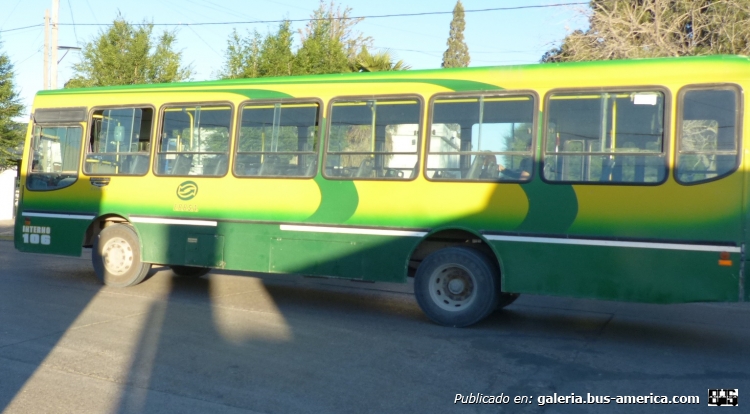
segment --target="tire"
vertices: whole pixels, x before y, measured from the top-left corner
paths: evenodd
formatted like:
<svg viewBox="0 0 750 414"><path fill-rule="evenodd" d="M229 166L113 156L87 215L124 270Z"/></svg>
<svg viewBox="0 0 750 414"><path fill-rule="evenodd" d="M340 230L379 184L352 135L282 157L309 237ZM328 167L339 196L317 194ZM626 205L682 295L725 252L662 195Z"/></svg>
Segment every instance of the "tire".
<svg viewBox="0 0 750 414"><path fill-rule="evenodd" d="M175 275L183 277L189 277L198 278L203 276L210 272L211 268L200 267L188 266L181 266L175 265L170 267Z"/></svg>
<svg viewBox="0 0 750 414"><path fill-rule="evenodd" d="M123 224L113 224L103 229L94 241L92 255L92 263L98 279L105 285L115 287L127 287L135 285L144 280L152 265L141 261L141 249L138 236L131 226Z"/></svg>
<svg viewBox="0 0 750 414"><path fill-rule="evenodd" d="M468 247L450 247L436 251L425 258L417 269L414 284L415 296L420 307L430 320L442 325L456 327L465 327L479 322L497 308L498 298L499 275L496 266L482 253Z"/></svg>

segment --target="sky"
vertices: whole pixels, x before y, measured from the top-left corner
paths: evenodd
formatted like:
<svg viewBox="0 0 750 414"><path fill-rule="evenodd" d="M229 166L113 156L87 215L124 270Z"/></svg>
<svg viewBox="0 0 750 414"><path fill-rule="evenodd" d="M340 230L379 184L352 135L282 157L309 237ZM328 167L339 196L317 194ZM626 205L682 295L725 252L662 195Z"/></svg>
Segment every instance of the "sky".
<svg viewBox="0 0 750 414"><path fill-rule="evenodd" d="M319 0L60 0L58 46L80 47L91 41L113 21L119 13L130 23L182 24L178 26L155 26L154 35L166 30L177 30L176 49L182 52L183 64L191 66L195 81L216 79L224 63L227 39L234 28L242 35L255 29L263 34L276 31L279 23L270 21L307 19L319 5ZM462 0L466 13L465 39L471 58L470 67L537 63L544 52L557 45L571 30L584 29L587 25L585 0ZM414 69L440 68L456 0L409 1L405 0L337 0L336 4L351 8L350 16L368 16L354 28L372 38L375 49L385 49ZM35 93L43 87L44 13L53 6L51 0L0 0L0 53L7 53L14 67L16 89L26 109L23 119L27 119ZM73 76L72 65L80 60L80 53L72 50L66 55L59 51L58 88ZM411 16L373 17L383 15L444 12L443 13ZM511 10L484 10L530 6L548 6ZM294 30L304 28L305 22L292 22ZM550 6L561 3L580 3L576 5ZM214 25L196 25L196 23L230 23Z"/></svg>

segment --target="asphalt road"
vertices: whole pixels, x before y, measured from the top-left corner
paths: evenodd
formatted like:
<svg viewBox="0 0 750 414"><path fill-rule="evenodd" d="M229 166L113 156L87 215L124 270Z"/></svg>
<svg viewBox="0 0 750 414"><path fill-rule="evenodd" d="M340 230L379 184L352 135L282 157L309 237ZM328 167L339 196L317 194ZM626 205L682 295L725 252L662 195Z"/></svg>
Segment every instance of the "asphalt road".
<svg viewBox="0 0 750 414"><path fill-rule="evenodd" d="M12 240L13 236L13 230L14 220L0 220L0 240Z"/></svg>
<svg viewBox="0 0 750 414"><path fill-rule="evenodd" d="M175 278L168 269L160 268L143 284L127 289L102 288L96 280L87 258L65 258L17 253L10 242L0 240L0 410L4 413L370 413L481 413L506 412L535 413L653 412L666 413L713 412L707 405L707 388L739 388L739 406L750 406L750 304L647 305L526 295L506 309L474 327L462 329L445 328L430 323L419 310L408 285L371 284L285 276L253 275L216 271L200 279ZM539 396L566 396L700 396L699 405L539 404ZM457 394L468 395L509 396L508 404L453 404ZM515 396L533 397L530 403L513 404Z"/></svg>

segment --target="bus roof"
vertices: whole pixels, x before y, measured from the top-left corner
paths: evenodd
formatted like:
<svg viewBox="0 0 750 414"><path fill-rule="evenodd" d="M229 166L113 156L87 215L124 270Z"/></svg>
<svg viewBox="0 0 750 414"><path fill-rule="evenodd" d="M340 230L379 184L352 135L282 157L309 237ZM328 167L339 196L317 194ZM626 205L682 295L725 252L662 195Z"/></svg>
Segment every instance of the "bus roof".
<svg viewBox="0 0 750 414"><path fill-rule="evenodd" d="M227 87L234 88L250 88L276 85L329 84L358 82L411 82L418 83L426 81L433 83L442 79L473 79L492 76L495 83L501 82L497 77L516 77L523 73L526 81L531 82L536 75L541 79L553 72L567 73L578 72L587 76L593 84L595 78L604 78L610 76L619 76L651 78L658 77L658 73L643 73L644 70L664 70L669 77L684 75L689 77L696 73L706 77L725 77L737 80L746 78L750 73L750 57L735 55L712 55L706 56L674 57L555 63L457 68L351 73L234 79L153 84L126 85L38 91L37 95L44 96L89 93L145 92L166 89L217 88ZM478 90L485 89L480 81L474 89ZM680 67L680 73L673 72L675 65ZM495 85L489 89L498 89Z"/></svg>

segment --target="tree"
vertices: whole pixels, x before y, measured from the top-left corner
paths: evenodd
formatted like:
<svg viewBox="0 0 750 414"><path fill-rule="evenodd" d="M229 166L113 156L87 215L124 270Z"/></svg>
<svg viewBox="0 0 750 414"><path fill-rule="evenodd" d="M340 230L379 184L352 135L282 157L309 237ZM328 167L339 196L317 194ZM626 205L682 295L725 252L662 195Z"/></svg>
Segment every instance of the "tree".
<svg viewBox="0 0 750 414"><path fill-rule="evenodd" d="M292 51L292 39L291 23L288 21L284 21L279 26L278 32L273 36L267 36L264 40L261 49L259 59L259 70L260 76L287 76L292 74L294 55Z"/></svg>
<svg viewBox="0 0 750 414"><path fill-rule="evenodd" d="M258 77L258 63L260 56L260 49L262 42L262 36L256 31L246 37L241 37L235 28L230 36L228 43L224 68L218 75L224 79L249 78L254 78Z"/></svg>
<svg viewBox="0 0 750 414"><path fill-rule="evenodd" d="M352 29L362 18L350 18L351 9L347 7L343 10L332 1L327 5L321 0L319 8L314 12L304 30L300 30L301 45L296 54L293 70L295 74L309 74L342 73L351 71L351 63L363 46L366 47L371 43L371 39Z"/></svg>
<svg viewBox="0 0 750 414"><path fill-rule="evenodd" d="M750 1L744 0L642 0L634 1L612 0L592 0L590 4L589 29L585 31L575 31L566 37L560 47L549 51L542 58L543 62L598 60L668 56L678 56L720 54L750 54Z"/></svg>
<svg viewBox="0 0 750 414"><path fill-rule="evenodd" d="M0 52L0 171L14 165L19 157L14 150L20 145L23 140L23 130L12 119L21 116L23 110L23 106L20 101L18 93L15 91L13 67L8 56L4 52Z"/></svg>
<svg viewBox="0 0 750 414"><path fill-rule="evenodd" d="M289 21L282 21L277 32L262 36L256 31L241 37L235 30L229 37L224 68L218 73L221 78L249 78L303 74L341 73L356 70L356 59L360 50L369 46L372 40L353 28L363 18L351 18L351 8L342 8L333 1L326 3L321 0L319 7L315 10L306 26L298 32L300 36L300 46L296 51L292 51L293 35Z"/></svg>
<svg viewBox="0 0 750 414"><path fill-rule="evenodd" d="M278 31L274 34L270 33L262 37L257 30L245 37L240 37L236 30L229 36L225 65L220 75L224 79L265 77L272 76L286 76L292 74L294 55L292 51L292 45L293 35L290 21L284 21L279 26Z"/></svg>
<svg viewBox="0 0 750 414"><path fill-rule="evenodd" d="M173 50L176 37L175 31L165 31L156 39L152 39L153 25L145 23L137 26L129 24L122 16L118 16L109 28L100 32L97 37L83 47L81 62L72 65L76 74L64 87L83 87L175 82L186 80L192 75L190 68L181 66L181 53Z"/></svg>
<svg viewBox="0 0 750 414"><path fill-rule="evenodd" d="M401 70L406 70L410 69L410 66L405 64L402 60L395 61L388 51L382 51L372 54L367 49L363 47L355 59L352 66L353 71L358 72L396 71Z"/></svg>
<svg viewBox="0 0 750 414"><path fill-rule="evenodd" d="M453 18L450 24L450 28L449 37L447 41L447 50L444 52L442 66L443 68L466 67L470 64L470 57L468 47L464 41L465 19L465 14L463 6L460 0L458 0L453 11Z"/></svg>

